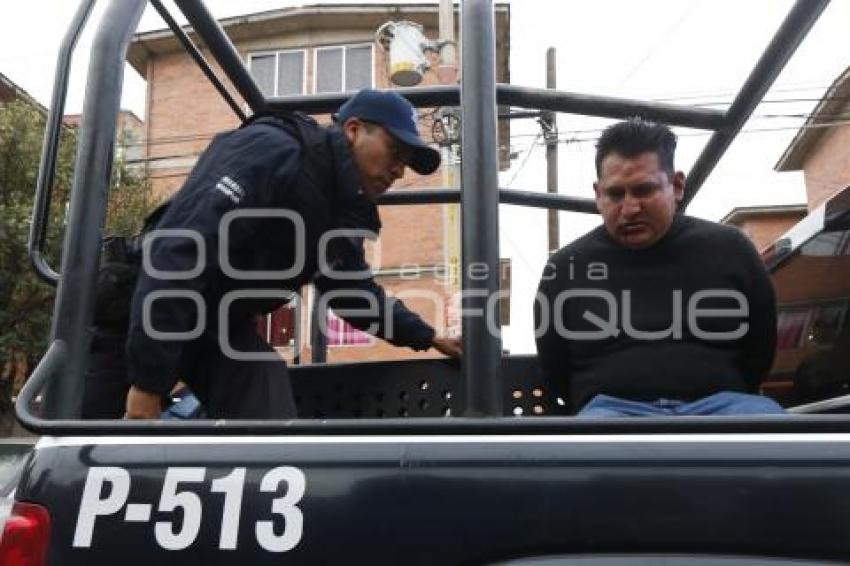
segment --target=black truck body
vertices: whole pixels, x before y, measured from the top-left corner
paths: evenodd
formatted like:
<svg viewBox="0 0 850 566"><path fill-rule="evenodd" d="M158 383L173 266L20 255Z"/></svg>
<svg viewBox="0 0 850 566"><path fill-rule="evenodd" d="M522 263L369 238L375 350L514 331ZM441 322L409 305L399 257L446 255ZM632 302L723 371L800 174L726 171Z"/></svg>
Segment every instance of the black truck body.
<svg viewBox="0 0 850 566"><path fill-rule="evenodd" d="M128 564L488 564L526 557L626 554L639 563L681 563L637 561L640 555L740 556L850 561L850 500L845 493L850 477L850 438L845 434L536 434L530 431L525 434L300 436L72 437L41 439L15 497L45 505L51 516L50 564ZM223 488L223 478L237 479L239 497Z"/></svg>

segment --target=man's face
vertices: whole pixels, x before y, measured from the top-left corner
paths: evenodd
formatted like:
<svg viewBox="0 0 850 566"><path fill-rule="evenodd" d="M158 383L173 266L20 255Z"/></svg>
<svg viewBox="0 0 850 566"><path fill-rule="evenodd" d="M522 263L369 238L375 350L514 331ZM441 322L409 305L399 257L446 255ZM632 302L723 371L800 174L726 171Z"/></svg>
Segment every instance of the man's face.
<svg viewBox="0 0 850 566"><path fill-rule="evenodd" d="M410 156L410 148L401 143L381 126L364 122L356 118L351 118L344 123L343 129L350 145L355 165L358 171L360 183L366 197L373 202L377 201L378 197L386 192L396 179L401 178L404 172L405 165Z"/></svg>
<svg viewBox="0 0 850 566"><path fill-rule="evenodd" d="M677 204L683 199L685 175L679 171L670 176L661 166L658 154L654 151L649 151L630 158L614 153L608 155L602 160L600 178L594 185L597 207L603 218L604 225L613 239L625 247L633 249L645 248L655 243L669 230L676 212Z"/></svg>

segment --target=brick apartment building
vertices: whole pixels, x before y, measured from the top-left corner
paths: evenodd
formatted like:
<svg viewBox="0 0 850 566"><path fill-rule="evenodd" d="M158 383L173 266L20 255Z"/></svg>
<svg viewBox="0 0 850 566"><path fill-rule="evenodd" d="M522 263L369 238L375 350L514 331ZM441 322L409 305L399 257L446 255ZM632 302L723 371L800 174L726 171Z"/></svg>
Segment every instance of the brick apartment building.
<svg viewBox="0 0 850 566"><path fill-rule="evenodd" d="M323 5L289 8L229 18L219 21L265 95L287 95L350 91L365 87L390 88L385 52L374 41L375 31L386 21L413 21L423 26L427 38L438 38L438 7L436 3L416 5ZM188 172L215 133L236 127L239 121L177 41L170 29L138 33L131 43L128 60L147 81L147 104L145 120L145 158L154 193L163 198L180 188ZM446 332L453 288L445 274L451 250L457 247L458 229L453 221L458 205L381 206L383 228L377 246L367 244L367 252L377 280L391 295L400 297L440 332ZM357 331L329 314L328 361L388 359L438 355L433 352L421 353L395 347ZM304 289L298 322L295 309L283 308L267 319L267 336L286 359L295 356L295 325L300 323L300 355L309 361L311 289ZM496 12L498 81L508 82L509 6L498 4ZM392 189L442 187L442 171L424 178L409 171ZM432 140L433 111L419 108L421 133L426 140ZM190 34L220 77L224 76L196 35ZM435 70L426 71L422 85L438 84ZM237 92L225 81L234 98L243 103ZM316 118L327 123L328 116Z"/></svg>
<svg viewBox="0 0 850 566"><path fill-rule="evenodd" d="M802 204L796 205L772 205L736 207L720 220L720 223L736 226L752 241L757 250L762 251L768 247L780 236L789 230L807 214L808 208Z"/></svg>
<svg viewBox="0 0 850 566"><path fill-rule="evenodd" d="M843 116L850 115L850 66L830 86L781 156L775 167L777 172L803 171L806 192L806 205L766 207L745 207L733 209L721 222L737 225L753 240L759 251L779 237L793 225L792 219L801 211L811 211L841 190L850 185L850 124Z"/></svg>
<svg viewBox="0 0 850 566"><path fill-rule="evenodd" d="M850 302L850 235L846 232L830 232L817 237L798 256L772 273L778 306L778 345L770 380L765 385L765 389L781 399L790 394L793 379L798 378L801 361L815 359L848 339L848 306ZM762 252L769 252L771 244L793 228L795 218L801 219L850 185L850 124L844 118L850 111L850 67L832 83L780 158L775 168L778 172L803 171L807 204L786 206L746 207L732 210L722 221L740 227Z"/></svg>
<svg viewBox="0 0 850 566"><path fill-rule="evenodd" d="M146 130L144 122L132 111L123 109L119 112L116 130L116 158L123 159L129 168L143 168L146 161L145 156L146 144L144 140ZM82 114L65 114L63 118L63 124L68 127L77 128L81 125Z"/></svg>
<svg viewBox="0 0 850 566"><path fill-rule="evenodd" d="M850 124L845 118L850 110L850 66L831 85L784 152L776 166L776 171L803 171L809 210L812 210L842 189L850 185Z"/></svg>
<svg viewBox="0 0 850 566"><path fill-rule="evenodd" d="M144 162L144 152L143 138L145 130L143 121L130 110L120 110L118 118L118 124L116 136L116 149L118 156L125 159L129 162ZM15 101L23 101L42 112L46 115L48 110L40 103L23 89L0 72L0 105ZM65 114L62 120L64 126L71 128L80 127L82 114Z"/></svg>

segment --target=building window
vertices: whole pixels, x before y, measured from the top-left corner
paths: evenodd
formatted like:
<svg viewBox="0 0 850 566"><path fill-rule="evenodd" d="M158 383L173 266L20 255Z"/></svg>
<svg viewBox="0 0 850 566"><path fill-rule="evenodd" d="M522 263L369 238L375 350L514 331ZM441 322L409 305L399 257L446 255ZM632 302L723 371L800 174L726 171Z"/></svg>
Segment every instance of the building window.
<svg viewBox="0 0 850 566"><path fill-rule="evenodd" d="M251 54L249 58L249 69L263 94L267 96L280 96L304 94L306 81L305 50L286 50L284 51L265 52Z"/></svg>
<svg viewBox="0 0 850 566"><path fill-rule="evenodd" d="M777 350L793 350L800 347L805 329L808 323L809 317L809 310L806 306L802 308L790 308L780 310L778 314L777 327L778 333L777 342Z"/></svg>
<svg viewBox="0 0 850 566"><path fill-rule="evenodd" d="M374 338L370 335L355 328L337 316L328 308L327 315L327 342L328 346L340 346L371 345Z"/></svg>
<svg viewBox="0 0 850 566"><path fill-rule="evenodd" d="M271 345L275 347L286 347L294 345L296 317L296 310L291 306L287 305L283 305L273 312L259 318L257 327L258 333L263 338Z"/></svg>
<svg viewBox="0 0 850 566"><path fill-rule="evenodd" d="M371 45L354 45L348 46L321 47L315 50L314 73L314 92L319 93L354 91L373 86L373 54Z"/></svg>

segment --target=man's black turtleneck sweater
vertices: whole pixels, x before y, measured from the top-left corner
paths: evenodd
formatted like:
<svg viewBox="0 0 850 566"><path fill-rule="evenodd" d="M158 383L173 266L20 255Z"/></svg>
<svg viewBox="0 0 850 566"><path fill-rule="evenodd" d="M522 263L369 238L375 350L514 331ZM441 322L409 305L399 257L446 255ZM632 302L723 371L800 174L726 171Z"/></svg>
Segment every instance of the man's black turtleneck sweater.
<svg viewBox="0 0 850 566"><path fill-rule="evenodd" d="M750 242L736 228L678 215L667 233L656 244L640 250L622 247L600 226L554 254L545 268L535 305L535 324L540 364L545 377L576 411L599 393L643 402L659 399L695 400L721 391L755 392L771 366L776 339L775 295L763 263Z"/></svg>

